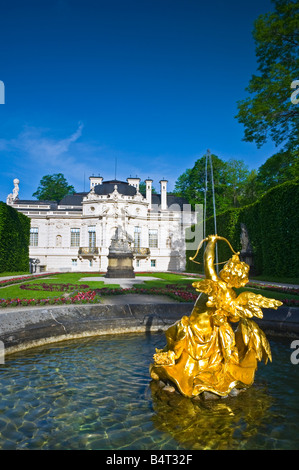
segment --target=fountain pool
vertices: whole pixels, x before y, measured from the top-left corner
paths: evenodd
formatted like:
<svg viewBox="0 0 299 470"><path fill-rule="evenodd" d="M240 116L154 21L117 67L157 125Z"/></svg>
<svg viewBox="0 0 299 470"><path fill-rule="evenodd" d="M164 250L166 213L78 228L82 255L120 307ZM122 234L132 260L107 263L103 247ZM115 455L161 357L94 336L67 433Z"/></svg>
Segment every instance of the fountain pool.
<svg viewBox="0 0 299 470"><path fill-rule="evenodd" d="M299 391L299 365L292 364L290 357L292 352L290 348L291 340L274 340L269 337L274 362L265 365L260 362L253 387L235 397L206 401L194 401L177 394L164 391L151 381L148 370L155 349L165 345L165 336L162 332L149 334L109 335L55 343L14 354L6 358L6 363L0 366L0 449L34 449L169 450L222 449L299 449L299 408L297 403Z"/></svg>

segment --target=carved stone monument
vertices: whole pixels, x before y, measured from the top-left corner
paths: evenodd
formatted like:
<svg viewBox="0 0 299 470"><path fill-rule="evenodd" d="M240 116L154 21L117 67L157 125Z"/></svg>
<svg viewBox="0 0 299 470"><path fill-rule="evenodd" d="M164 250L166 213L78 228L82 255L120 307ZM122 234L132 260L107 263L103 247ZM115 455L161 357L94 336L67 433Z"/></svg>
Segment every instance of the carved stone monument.
<svg viewBox="0 0 299 470"><path fill-rule="evenodd" d="M120 227L119 227L111 241L111 244L109 248L108 261L108 268L105 277L110 278L135 278L135 275L133 265L133 254L128 238Z"/></svg>
<svg viewBox="0 0 299 470"><path fill-rule="evenodd" d="M249 237L247 228L245 224L241 222L241 234L240 239L241 245L240 260L244 262L249 265L250 269L250 274L256 274L253 256L254 258L253 250Z"/></svg>

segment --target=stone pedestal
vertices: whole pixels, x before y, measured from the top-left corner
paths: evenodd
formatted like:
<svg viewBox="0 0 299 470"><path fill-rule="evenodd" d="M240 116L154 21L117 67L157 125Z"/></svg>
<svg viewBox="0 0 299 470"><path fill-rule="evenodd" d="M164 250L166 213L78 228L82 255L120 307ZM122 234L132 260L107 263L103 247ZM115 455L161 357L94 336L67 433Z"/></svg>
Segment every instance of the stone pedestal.
<svg viewBox="0 0 299 470"><path fill-rule="evenodd" d="M253 252L251 251L241 251L239 256L241 261L242 261L249 265L250 269L249 275L251 276L257 274L257 272L254 265L254 259Z"/></svg>
<svg viewBox="0 0 299 470"><path fill-rule="evenodd" d="M105 277L110 278L135 278L135 275L133 267L133 254L128 242L126 238L122 233L118 233L112 240L111 244L109 248L108 261L108 268Z"/></svg>
<svg viewBox="0 0 299 470"><path fill-rule="evenodd" d="M105 277L110 278L135 278L135 275L133 267L133 253L109 253L108 258L109 262L107 272Z"/></svg>

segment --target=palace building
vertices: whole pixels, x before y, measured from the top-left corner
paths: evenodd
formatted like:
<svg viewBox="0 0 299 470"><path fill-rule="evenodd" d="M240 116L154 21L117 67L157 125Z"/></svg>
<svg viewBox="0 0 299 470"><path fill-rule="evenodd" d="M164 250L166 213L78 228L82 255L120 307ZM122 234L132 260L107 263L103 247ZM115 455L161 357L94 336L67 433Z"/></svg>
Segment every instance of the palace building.
<svg viewBox="0 0 299 470"><path fill-rule="evenodd" d="M109 248L113 239L120 232L126 236L133 253L133 265L135 271L182 271L185 267L185 253L186 249L185 232L195 221L195 216L186 200L167 193L167 179L160 180L160 194L155 194L152 190L152 180L147 178L145 195L139 192L140 178L127 178L126 182L117 180L104 181L101 176L90 176L90 191L77 193L64 197L60 202L19 199L19 179L14 179L14 192L7 197L7 204L31 218L30 241L30 257L32 265L36 265L37 271L58 272L58 271L103 272L107 271Z"/></svg>

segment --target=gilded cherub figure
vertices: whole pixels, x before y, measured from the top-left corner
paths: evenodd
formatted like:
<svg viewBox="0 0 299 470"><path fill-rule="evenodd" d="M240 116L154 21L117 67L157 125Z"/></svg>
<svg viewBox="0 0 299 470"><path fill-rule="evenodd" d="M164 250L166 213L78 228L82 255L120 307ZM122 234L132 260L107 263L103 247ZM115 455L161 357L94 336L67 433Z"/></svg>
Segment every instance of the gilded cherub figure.
<svg viewBox="0 0 299 470"><path fill-rule="evenodd" d="M194 259L203 243L207 242L204 257L205 279L192 284L200 294L196 301L190 317L185 316L166 331L167 344L163 350L157 350L154 356L154 362L150 367L150 375L155 380L164 380L173 382L182 394L189 397L195 397L204 391L208 391L225 397L234 388L246 388L253 383L258 361L265 361L272 360L270 345L264 333L252 319L253 315L261 319L263 315L261 308L278 308L282 302L246 291L237 295L234 289L245 286L248 281L249 266L245 262L241 262L238 255L232 248L228 240L217 235L210 235L201 242ZM234 254L217 276L215 268L215 244L221 240L227 242ZM235 332L230 323L240 322Z"/></svg>

